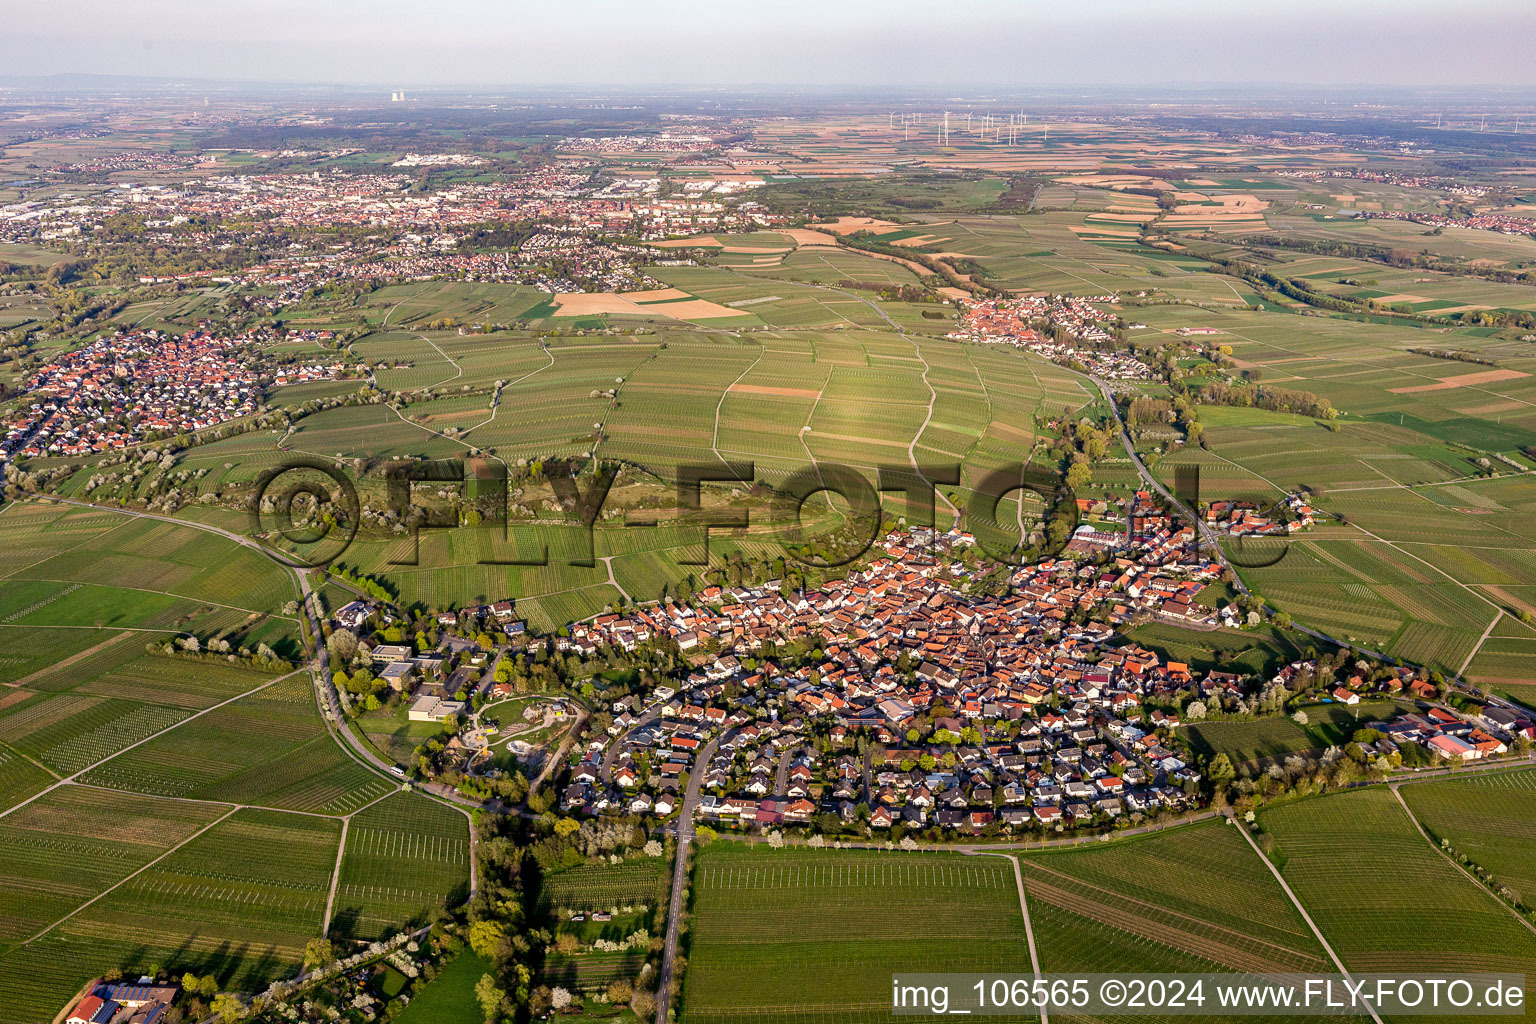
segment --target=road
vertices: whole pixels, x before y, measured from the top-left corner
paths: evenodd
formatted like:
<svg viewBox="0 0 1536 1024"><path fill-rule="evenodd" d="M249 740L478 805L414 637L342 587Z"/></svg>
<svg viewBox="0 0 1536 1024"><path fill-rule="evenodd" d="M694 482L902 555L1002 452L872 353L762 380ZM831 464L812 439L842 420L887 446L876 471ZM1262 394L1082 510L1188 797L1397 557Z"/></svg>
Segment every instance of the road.
<svg viewBox="0 0 1536 1024"><path fill-rule="evenodd" d="M791 760L795 757L799 750L798 746L791 744L781 754L777 763L773 793L774 797L781 799L786 796L788 785L788 772Z"/></svg>
<svg viewBox="0 0 1536 1024"><path fill-rule="evenodd" d="M667 1024L672 982L679 938L680 922L688 879L688 854L694 835L693 817L700 801L703 778L722 737L717 736L704 746L695 760L676 827L677 838L673 877L664 949L658 987L656 1024Z"/></svg>
<svg viewBox="0 0 1536 1024"><path fill-rule="evenodd" d="M613 772L618 758L629 738L633 733L654 723L659 717L659 712L653 709L644 711L636 720L634 725L608 745L600 769L600 779L605 786L611 785Z"/></svg>

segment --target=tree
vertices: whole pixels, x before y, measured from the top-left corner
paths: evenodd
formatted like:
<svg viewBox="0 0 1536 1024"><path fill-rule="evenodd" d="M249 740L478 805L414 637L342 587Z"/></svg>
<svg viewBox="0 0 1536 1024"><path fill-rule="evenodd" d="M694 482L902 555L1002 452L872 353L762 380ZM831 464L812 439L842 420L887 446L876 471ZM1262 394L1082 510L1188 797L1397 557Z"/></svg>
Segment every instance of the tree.
<svg viewBox="0 0 1536 1024"><path fill-rule="evenodd" d="M639 1020L648 1022L654 1020L656 1013L656 999L653 993L644 990L634 991L630 999L630 1008Z"/></svg>
<svg viewBox="0 0 1536 1024"><path fill-rule="evenodd" d="M572 818L562 818L555 823L554 831L557 836L563 837L567 837L580 830L580 823L576 820Z"/></svg>
<svg viewBox="0 0 1536 1024"><path fill-rule="evenodd" d="M471 923L469 931L469 940L471 947L477 954L488 957L492 956L496 953L505 934L504 926L497 921L489 920L479 920Z"/></svg>
<svg viewBox="0 0 1536 1024"><path fill-rule="evenodd" d="M241 1020L245 1017L247 1008L241 997L235 993L221 993L213 997L210 1009L212 1014L216 1015L225 1024L232 1024Z"/></svg>
<svg viewBox="0 0 1536 1024"><path fill-rule="evenodd" d="M551 1005L553 1009L558 1010L564 1009L570 1005L572 1001L572 996L570 992L563 987L555 986L551 992Z"/></svg>
<svg viewBox="0 0 1536 1024"><path fill-rule="evenodd" d="M1227 753L1223 752L1217 754L1209 764L1206 774L1212 783L1214 791L1219 792L1232 782L1235 777L1235 769Z"/></svg>
<svg viewBox="0 0 1536 1024"><path fill-rule="evenodd" d="M1298 724L1304 726L1308 724L1309 720L1307 713L1303 710L1298 710L1290 717Z"/></svg>
<svg viewBox="0 0 1536 1024"><path fill-rule="evenodd" d="M348 663L355 657L358 647L358 638L348 629L335 629L326 640L327 649L330 653L344 663Z"/></svg>
<svg viewBox="0 0 1536 1024"><path fill-rule="evenodd" d="M305 966L312 969L323 968L336 960L333 943L323 937L310 939L306 944L303 961Z"/></svg>
<svg viewBox="0 0 1536 1024"><path fill-rule="evenodd" d="M490 1021L495 1020L500 1014L501 1007L506 997L506 992L497 985L495 976L488 973L482 975L475 987L475 996L482 1008L485 1020Z"/></svg>

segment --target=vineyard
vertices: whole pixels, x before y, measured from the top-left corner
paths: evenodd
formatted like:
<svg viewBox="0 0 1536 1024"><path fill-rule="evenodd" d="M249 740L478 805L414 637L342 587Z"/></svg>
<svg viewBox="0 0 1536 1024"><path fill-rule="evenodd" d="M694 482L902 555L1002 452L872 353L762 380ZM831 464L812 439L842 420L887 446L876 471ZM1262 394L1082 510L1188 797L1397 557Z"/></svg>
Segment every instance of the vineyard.
<svg viewBox="0 0 1536 1024"><path fill-rule="evenodd" d="M95 950L61 934L59 921L73 929L77 922L63 919L227 813L228 806L165 801L80 787L62 787L0 819L0 951L0 986L10 995L0 1003L0 1020L7 1024L30 1024L51 1018L65 998L105 963L117 963L125 949L120 942L102 959Z"/></svg>
<svg viewBox="0 0 1536 1024"><path fill-rule="evenodd" d="M582 865L545 876L540 885L539 903L548 908L563 908L574 911L608 911L621 906L658 906L665 898L670 879L668 858L631 857L618 865L601 863Z"/></svg>
<svg viewBox="0 0 1536 1024"><path fill-rule="evenodd" d="M1493 874L1499 886L1507 887L1515 898L1529 906L1536 902L1536 770L1497 772L1402 787L1400 792L1418 820L1434 838L1448 840L1455 851Z"/></svg>
<svg viewBox="0 0 1536 1024"><path fill-rule="evenodd" d="M1176 829L1105 847L1036 854L1021 858L1034 930L1045 971L1320 971L1328 968L1323 952L1263 864L1231 826L1219 820Z"/></svg>
<svg viewBox="0 0 1536 1024"><path fill-rule="evenodd" d="M265 805L326 814L345 814L390 791L392 784L349 758L326 731L315 706L311 683L305 675L297 674L219 708L99 766L85 776L86 782L138 792Z"/></svg>
<svg viewBox="0 0 1536 1024"><path fill-rule="evenodd" d="M1003 859L941 854L910 854L851 851L778 850L718 842L699 851L693 873L694 906L693 935L684 996L685 1018L705 1024L749 1018L767 1022L887 1020L893 971L1029 971L1029 961L1012 866Z"/></svg>
<svg viewBox="0 0 1536 1024"><path fill-rule="evenodd" d="M1290 803L1261 813L1260 824L1275 840L1275 855L1285 877L1348 968L1361 971L1443 970L1451 963L1458 969L1527 973L1536 969L1536 939L1496 899L1457 871L1427 843L1387 789L1373 788Z"/></svg>
<svg viewBox="0 0 1536 1024"><path fill-rule="evenodd" d="M66 934L155 935L160 945L174 948L195 935L216 934L238 949L254 970L290 969L299 961L305 941L319 934L342 826L335 820L270 811L241 809L95 904L66 927Z"/></svg>
<svg viewBox="0 0 1536 1024"><path fill-rule="evenodd" d="M467 896L470 866L466 816L422 796L400 792L362 811L349 822L332 924L332 935L370 939L392 934L408 924L425 922L436 908L460 902Z"/></svg>

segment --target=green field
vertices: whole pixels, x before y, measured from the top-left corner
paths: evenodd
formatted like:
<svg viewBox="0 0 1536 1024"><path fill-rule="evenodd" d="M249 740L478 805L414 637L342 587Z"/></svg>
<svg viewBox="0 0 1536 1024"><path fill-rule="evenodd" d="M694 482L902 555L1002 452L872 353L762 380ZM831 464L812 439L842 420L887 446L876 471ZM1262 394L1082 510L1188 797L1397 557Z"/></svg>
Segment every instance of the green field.
<svg viewBox="0 0 1536 1024"><path fill-rule="evenodd" d="M685 1019L706 1023L737 1019L744 1012L780 1020L872 1021L888 1019L892 972L997 971L1028 973L1029 961L1012 867L1006 860L943 854L903 854L854 851L773 850L720 841L699 851L693 873L693 925L683 1005Z"/></svg>
<svg viewBox="0 0 1536 1024"><path fill-rule="evenodd" d="M1448 841L1458 853L1492 873L1500 887L1508 888L1514 897L1529 906L1536 900L1536 850L1532 843L1532 831L1536 824L1536 772L1525 770L1486 774L1401 787L1401 793L1416 818L1434 838Z"/></svg>
<svg viewBox="0 0 1536 1024"><path fill-rule="evenodd" d="M392 784L349 758L325 729L314 704L313 685L305 674L297 674L217 709L182 728L178 728L92 770L84 781L111 787L170 796L223 800L331 814L347 814L392 790Z"/></svg>
<svg viewBox="0 0 1536 1024"><path fill-rule="evenodd" d="M1274 855L1286 879L1347 967L1360 972L1442 970L1452 963L1459 969L1529 973L1536 964L1536 939L1496 898L1462 875L1423 839L1389 790L1374 788L1294 802L1262 812L1258 820L1274 842Z"/></svg>
<svg viewBox="0 0 1536 1024"><path fill-rule="evenodd" d="M1228 822L1213 821L1166 831L1101 848L1090 847L1022 856L1032 925L1044 972L1323 972L1333 970L1326 954L1260 859Z"/></svg>
<svg viewBox="0 0 1536 1024"><path fill-rule="evenodd" d="M620 864L584 864L547 875L540 881L539 904L551 909L562 908L574 911L608 911L621 906L660 906L671 883L668 859L632 856Z"/></svg>
<svg viewBox="0 0 1536 1024"><path fill-rule="evenodd" d="M459 1024L477 1019L481 1009L475 995L475 986L483 975L493 972L491 960L465 950L449 962L430 983L417 983L410 1004L395 1020L401 1024Z"/></svg>
<svg viewBox="0 0 1536 1024"><path fill-rule="evenodd" d="M423 924L437 907L459 903L468 896L469 868L468 822L464 814L423 796L399 792L357 814L349 823L331 930L337 936L373 939L393 934L406 926Z"/></svg>
<svg viewBox="0 0 1536 1024"><path fill-rule="evenodd" d="M1351 706L1340 703L1312 704L1302 708L1308 719L1305 726L1296 723L1289 714L1244 720L1210 721L1190 724L1186 730L1195 749L1206 756L1226 752L1235 765L1296 753L1319 752L1330 746L1342 746L1360 729L1373 721L1384 721L1414 707L1413 702L1370 700Z"/></svg>

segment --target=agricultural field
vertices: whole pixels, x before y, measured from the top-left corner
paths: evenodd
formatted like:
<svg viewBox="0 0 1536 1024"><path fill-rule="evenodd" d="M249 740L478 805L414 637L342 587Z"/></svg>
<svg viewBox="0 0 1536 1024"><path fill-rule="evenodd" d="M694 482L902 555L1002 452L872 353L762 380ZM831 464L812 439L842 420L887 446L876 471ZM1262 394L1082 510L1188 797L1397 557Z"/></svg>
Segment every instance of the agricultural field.
<svg viewBox="0 0 1536 1024"><path fill-rule="evenodd" d="M90 770L82 781L119 789L167 796L219 800L336 815L349 814L390 791L392 783L353 760L328 733L316 707L312 683L305 672L284 677Z"/></svg>
<svg viewBox="0 0 1536 1024"><path fill-rule="evenodd" d="M180 601L195 608L198 603L252 613L273 614L295 596L289 576L261 555L218 536L182 526L91 509L20 504L7 507L1 519L9 542L0 569L6 580L90 584L111 580L111 588ZM64 612L80 620L61 624L94 624L96 618L111 611L111 603L93 588L80 596L73 592ZM165 613L166 604L144 611L146 617Z"/></svg>
<svg viewBox="0 0 1536 1024"><path fill-rule="evenodd" d="M1287 716L1279 716L1253 720L1215 721L1190 724L1187 728L1191 744L1195 750L1209 756L1225 752L1235 766L1284 755L1312 750L1315 745L1313 739L1298 725Z"/></svg>
<svg viewBox="0 0 1536 1024"><path fill-rule="evenodd" d="M577 911L611 911L615 906L659 905L665 897L670 881L669 867L665 858L630 857L620 864L583 864L546 875L539 885L539 904L550 908Z"/></svg>
<svg viewBox="0 0 1536 1024"><path fill-rule="evenodd" d="M1349 338L1316 317L1302 321L1282 342L1266 343L1269 327L1226 325L1239 364L1272 365L1281 373L1263 375L1263 380L1328 397L1343 413L1330 430L1311 418L1246 409L1201 409L1208 449L1172 452L1157 463L1157 474L1170 482L1180 466L1200 466L1202 499L1249 498L1267 500L1305 488L1313 506L1327 516L1313 533L1286 541L1283 558L1271 567L1241 570L1249 585L1301 623L1450 675L1463 674L1495 687L1521 683L1524 655L1536 649L1536 631L1514 619L1525 607L1519 588L1530 584L1536 557L1527 527L1533 491L1525 478L1479 479L1479 462L1495 451L1513 459L1529 441L1529 423L1522 420L1524 378L1401 393L1467 372L1403 349L1422 342L1411 329L1355 325ZM1203 316L1202 323L1216 326L1236 317L1258 319L1260 313Z"/></svg>
<svg viewBox="0 0 1536 1024"><path fill-rule="evenodd" d="M1536 901L1536 862L1532 855L1532 828L1536 821L1536 771L1524 770L1510 772L1484 773L1469 777L1403 786L1399 791L1421 825L1436 839L1448 841L1457 852L1492 873L1499 886L1508 888L1515 898L1529 906Z"/></svg>
<svg viewBox="0 0 1536 1024"><path fill-rule="evenodd" d="M641 929L656 937L665 934L667 901L671 879L671 857L665 856L654 858L633 854L619 864L593 862L559 870L539 879L538 909L551 915L556 935L572 934L587 948L574 955L551 950L540 973L541 983L562 986L575 993L600 993L615 980L634 981L647 955L645 948L606 952L589 948L598 939L621 942ZM605 922L592 919L594 911L611 915Z"/></svg>
<svg viewBox="0 0 1536 1024"><path fill-rule="evenodd" d="M847 464L872 479L877 466L906 461L909 447L918 458L967 466L957 501L978 473L1028 457L1036 439L1034 419L1080 408L1089 396L1084 386L1060 369L1012 352L873 331L757 331L740 337L661 335L662 341L640 338L534 340L496 335L496 357L515 366L494 411L487 393L434 398L408 404L402 418L380 407L341 408L306 418L294 438L308 450L355 456L410 453L436 457L451 453L449 439L429 433L454 428L458 451L471 444L502 460L584 457L590 453L630 465L638 486L669 485L677 466L726 459L753 462L758 480L780 484L793 472L828 462ZM399 587L401 600L443 605L516 596L531 625L545 631L601 610L623 594L646 600L692 572L678 563L701 554L697 531L598 528L596 556L612 558L614 587L604 566L588 569L559 564L565 530L550 525L533 532L514 525L512 546L498 542L496 530L424 531L414 553L406 542L359 537L346 557L365 572L383 572ZM496 364L473 371L465 345L487 346L485 339L455 339L440 344L482 387L506 375ZM548 546L552 564L536 568L483 562L528 557ZM750 549L758 541L716 535L716 550ZM546 500L547 488L513 498L526 504ZM763 552L783 549L763 535Z"/></svg>
<svg viewBox="0 0 1536 1024"><path fill-rule="evenodd" d="M1536 939L1496 897L1462 875L1418 833L1409 817L1388 789L1378 787L1302 800L1262 811L1258 821L1272 841L1271 857L1347 968L1362 972L1435 970L1454 964L1457 970L1529 973L1536 964Z"/></svg>
<svg viewBox="0 0 1536 1024"><path fill-rule="evenodd" d="M51 1017L68 995L102 967L145 944L94 929L79 913L90 900L92 912L101 905L99 898L177 849L232 812L229 805L167 801L76 786L61 787L0 818L0 947L0 980L12 994L0 1011L5 1024L28 1024ZM184 963L205 962L201 953L190 952Z"/></svg>
<svg viewBox="0 0 1536 1024"><path fill-rule="evenodd" d="M64 935L134 941L169 955L226 957L222 967L243 987L294 969L302 955L304 942L320 934L341 828L334 819L241 808L72 919L62 930Z"/></svg>
<svg viewBox="0 0 1536 1024"><path fill-rule="evenodd" d="M1029 959L1012 866L1004 858L855 851L776 850L719 841L698 851L693 871L693 922L682 1013L700 1024L738 1019L743 1012L782 1021L872 1021L888 1019L890 977L894 971L999 971L1028 973Z"/></svg>
<svg viewBox="0 0 1536 1024"><path fill-rule="evenodd" d="M468 896L470 867L467 815L428 798L410 793L396 793L364 809L349 820L331 924L332 933L338 937L374 939L394 934L406 926L427 923L436 908L461 902Z"/></svg>
<svg viewBox="0 0 1536 1024"><path fill-rule="evenodd" d="M1334 969L1325 952L1258 856L1229 823L1218 819L1103 846L1021 855L1031 920L1043 972L1322 972Z"/></svg>

